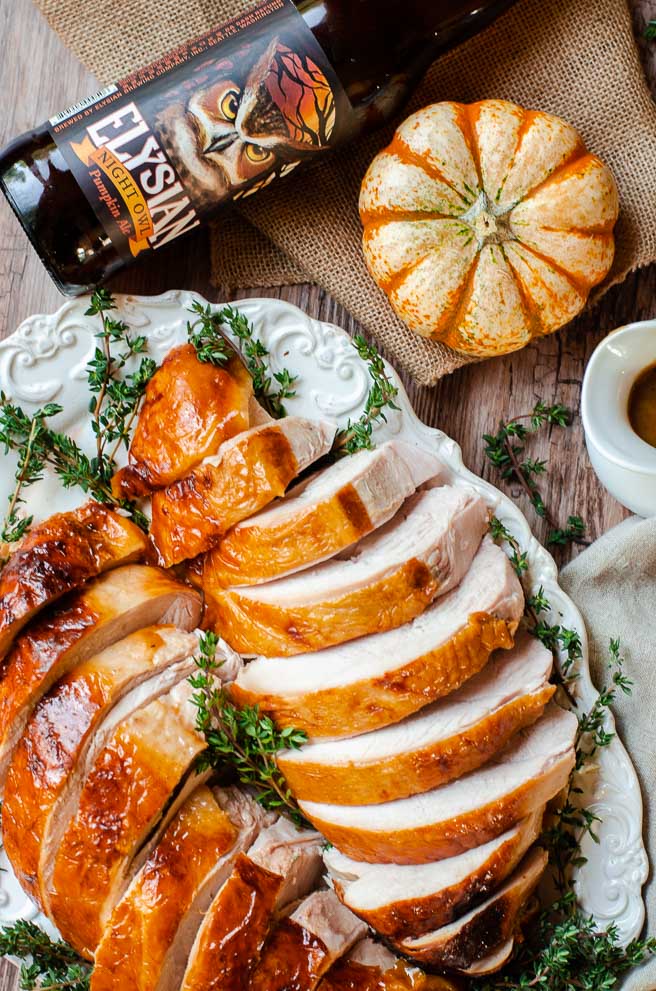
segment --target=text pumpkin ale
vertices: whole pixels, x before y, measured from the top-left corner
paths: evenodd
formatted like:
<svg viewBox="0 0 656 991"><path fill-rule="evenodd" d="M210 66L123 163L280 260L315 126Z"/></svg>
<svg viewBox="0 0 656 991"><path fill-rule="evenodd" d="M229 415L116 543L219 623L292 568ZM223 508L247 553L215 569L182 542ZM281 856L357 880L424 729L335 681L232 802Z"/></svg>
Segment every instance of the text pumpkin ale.
<svg viewBox="0 0 656 991"><path fill-rule="evenodd" d="M344 142L389 120L435 56L485 25L514 0L265 0L261 5L194 40L57 115L37 129L16 139L0 153L0 185L54 281L67 294L83 293L134 260L156 251L208 220L223 203L251 195Z"/></svg>

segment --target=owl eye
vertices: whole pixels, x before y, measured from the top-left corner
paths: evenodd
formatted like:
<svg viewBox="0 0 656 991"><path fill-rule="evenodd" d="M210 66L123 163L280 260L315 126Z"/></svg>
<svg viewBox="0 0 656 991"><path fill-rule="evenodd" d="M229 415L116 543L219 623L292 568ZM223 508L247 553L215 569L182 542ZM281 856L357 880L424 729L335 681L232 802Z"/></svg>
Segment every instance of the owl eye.
<svg viewBox="0 0 656 991"><path fill-rule="evenodd" d="M247 144L245 150L246 155L249 160L255 163L261 163L271 156L271 152L261 146L254 144Z"/></svg>
<svg viewBox="0 0 656 991"><path fill-rule="evenodd" d="M228 89L221 98L219 105L220 112L226 120L231 122L236 119L239 108L239 101L240 93L238 89Z"/></svg>

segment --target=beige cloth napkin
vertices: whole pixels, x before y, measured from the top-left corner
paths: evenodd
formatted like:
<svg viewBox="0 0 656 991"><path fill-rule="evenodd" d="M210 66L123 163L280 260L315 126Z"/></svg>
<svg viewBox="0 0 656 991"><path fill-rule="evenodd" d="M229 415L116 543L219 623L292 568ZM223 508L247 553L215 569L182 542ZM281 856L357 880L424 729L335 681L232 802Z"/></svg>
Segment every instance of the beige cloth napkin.
<svg viewBox="0 0 656 991"><path fill-rule="evenodd" d="M656 863L656 753L654 725L656 714L656 691L654 633L654 617L656 613L656 518L645 520L633 517L608 532L565 568L561 575L561 585L581 610L589 632L591 669L595 683L599 685L605 680L609 639L619 636L626 661L626 672L635 684L631 696L619 695L614 707L618 730L634 762L641 782L645 809L644 831L652 869L645 891L647 910L647 932L656 936L656 886L652 871ZM623 991L654 991L656 987L656 958L628 975L622 985Z"/></svg>
<svg viewBox="0 0 656 991"><path fill-rule="evenodd" d="M620 186L622 214L617 230L618 248L614 267L605 288L656 258L656 197L653 190L656 155L656 111L646 86L632 32L627 0L524 0L484 33L438 61L414 97L410 110L436 100L472 101L487 97L502 97L562 115L580 128L590 147L612 166ZM360 181L375 151L389 139L390 130L367 138L287 182L276 183L215 223L213 234L213 278L218 286L240 287L310 281L323 285L377 338L393 361L409 370L421 384L429 384L468 361L444 346L420 338L404 328L366 271L361 251L357 199ZM155 8L138 0L123 0L115 18L97 0L35 0L54 28L87 66L106 83L253 4L251 0L161 0Z"/></svg>

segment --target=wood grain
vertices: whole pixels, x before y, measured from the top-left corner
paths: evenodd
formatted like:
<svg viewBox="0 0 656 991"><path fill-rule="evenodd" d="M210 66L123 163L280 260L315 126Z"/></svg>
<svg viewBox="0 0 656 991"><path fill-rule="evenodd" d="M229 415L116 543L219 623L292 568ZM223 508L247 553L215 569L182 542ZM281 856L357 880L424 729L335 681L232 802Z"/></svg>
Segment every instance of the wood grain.
<svg viewBox="0 0 656 991"><path fill-rule="evenodd" d="M512 356L466 367L430 389L422 389L406 379L406 385L417 412L426 422L444 430L461 444L467 465L495 483L498 475L485 464L481 434L493 431L500 420L531 409L538 397L548 402L560 401L578 411L583 370L593 349L607 332L622 324L656 315L656 265L631 275L623 285L611 291L597 308L587 312L565 331L545 339ZM0 0L0 37L4 43L0 67L0 144L95 89L96 82L61 44L29 0ZM572 427L543 433L532 442L531 454L549 459L550 469L543 488L545 497L557 518L564 521L571 512L586 518L592 540L625 517L628 513L599 486L586 454L578 415ZM29 314L55 310L62 302L3 199L0 205L0 336L10 332ZM172 288L189 288L216 300L217 296L209 281L209 244L203 232L158 253L157 258L123 275L113 282L113 289L151 295ZM321 289L311 286L293 286L271 291L254 289L247 293L233 293L228 286L222 298L259 295L277 296L297 304L315 316L336 322L352 333L358 330L353 320ZM635 21L640 30L646 17L656 16L656 0L635 0ZM510 491L535 524L536 536L544 538L545 530L515 486ZM641 45L650 77L656 81L654 46Z"/></svg>
<svg viewBox="0 0 656 991"><path fill-rule="evenodd" d="M7 958L2 958L0 961L0 991L18 991L20 984L20 970L17 965Z"/></svg>

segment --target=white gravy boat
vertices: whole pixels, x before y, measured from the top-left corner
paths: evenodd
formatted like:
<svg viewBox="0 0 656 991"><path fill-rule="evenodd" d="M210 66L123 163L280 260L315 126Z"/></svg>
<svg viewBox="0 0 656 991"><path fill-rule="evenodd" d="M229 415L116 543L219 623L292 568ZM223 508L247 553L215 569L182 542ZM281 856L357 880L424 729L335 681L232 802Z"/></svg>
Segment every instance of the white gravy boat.
<svg viewBox="0 0 656 991"><path fill-rule="evenodd" d="M627 508L643 517L656 515L656 449L641 439L632 428L628 416L628 398L632 386L641 371L656 362L656 319L627 325L613 332L598 345L589 362L584 376L581 401L581 413L589 456L594 469L601 482L615 498Z"/></svg>

